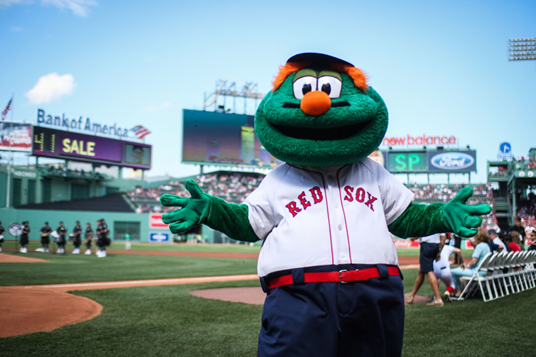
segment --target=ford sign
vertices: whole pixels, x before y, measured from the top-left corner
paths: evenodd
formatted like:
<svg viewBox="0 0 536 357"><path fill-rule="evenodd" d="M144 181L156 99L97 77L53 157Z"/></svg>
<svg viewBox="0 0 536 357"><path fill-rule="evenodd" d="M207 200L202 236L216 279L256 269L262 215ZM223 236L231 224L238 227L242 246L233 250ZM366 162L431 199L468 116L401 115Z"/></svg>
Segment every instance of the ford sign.
<svg viewBox="0 0 536 357"><path fill-rule="evenodd" d="M463 170L468 168L475 163L475 159L470 155L465 153L459 152L450 153L446 152L447 153L441 153L436 155L431 158L430 163L437 168L444 170Z"/></svg>

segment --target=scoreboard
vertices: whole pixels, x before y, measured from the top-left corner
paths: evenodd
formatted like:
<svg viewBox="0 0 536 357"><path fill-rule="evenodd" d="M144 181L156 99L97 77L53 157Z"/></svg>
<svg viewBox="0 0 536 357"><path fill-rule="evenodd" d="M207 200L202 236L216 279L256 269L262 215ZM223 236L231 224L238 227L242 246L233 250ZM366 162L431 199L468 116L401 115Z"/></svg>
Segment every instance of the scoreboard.
<svg viewBox="0 0 536 357"><path fill-rule="evenodd" d="M34 126L32 145L32 155L36 156L85 162L107 165L145 169L151 169L151 145L108 138L58 130L44 127Z"/></svg>
<svg viewBox="0 0 536 357"><path fill-rule="evenodd" d="M476 172L476 150L446 150L434 149L432 150L406 150L408 151L396 150L382 151L383 156L386 169L392 173L461 173Z"/></svg>
<svg viewBox="0 0 536 357"><path fill-rule="evenodd" d="M387 152L387 167L388 171L393 172L424 172L428 169L426 152L409 152Z"/></svg>

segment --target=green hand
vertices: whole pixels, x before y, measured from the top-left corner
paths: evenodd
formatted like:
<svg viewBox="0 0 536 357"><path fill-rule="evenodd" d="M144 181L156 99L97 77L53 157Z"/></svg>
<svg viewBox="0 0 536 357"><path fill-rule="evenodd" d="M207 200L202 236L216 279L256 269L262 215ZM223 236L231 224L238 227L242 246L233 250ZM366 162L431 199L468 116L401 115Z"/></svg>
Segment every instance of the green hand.
<svg viewBox="0 0 536 357"><path fill-rule="evenodd" d="M203 223L206 221L209 214L210 204L210 196L204 193L194 180L187 180L185 186L191 196L190 198L180 197L173 195L163 195L160 199L162 205L168 207L181 207L181 209L163 215L162 220L165 224L170 224L169 228L172 233L179 234L185 233L195 226Z"/></svg>
<svg viewBox="0 0 536 357"><path fill-rule="evenodd" d="M480 215L485 215L491 213L491 206L484 204L471 206L466 204L467 200L472 196L473 192L472 188L468 187L464 187L455 197L444 206L441 218L442 223L447 227L449 231L453 232L463 237L473 237L477 232L476 230L471 228L479 227L483 221Z"/></svg>

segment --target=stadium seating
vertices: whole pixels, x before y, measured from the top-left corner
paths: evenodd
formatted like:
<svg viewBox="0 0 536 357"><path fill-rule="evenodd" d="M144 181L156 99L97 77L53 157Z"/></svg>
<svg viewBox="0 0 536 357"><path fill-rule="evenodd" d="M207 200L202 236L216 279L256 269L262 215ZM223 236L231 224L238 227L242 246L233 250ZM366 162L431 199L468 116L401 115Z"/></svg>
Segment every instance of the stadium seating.
<svg viewBox="0 0 536 357"><path fill-rule="evenodd" d="M264 175L256 173L247 173L224 171L217 172L203 175L199 175L193 178L206 193L223 199L229 202L240 204L252 191L258 187L264 176ZM140 213L153 212L165 212L169 209L160 205L159 199L162 194L172 194L184 197L190 197L189 193L181 182L173 180L153 188L138 188L126 193L132 203L136 208L136 212Z"/></svg>
<svg viewBox="0 0 536 357"><path fill-rule="evenodd" d="M504 297L514 293L518 293L536 287L536 251L525 251L523 252L514 252L495 254L490 253L484 257L472 277L462 277L461 281L467 282L458 300L463 300L475 295L479 290L485 302ZM479 272L484 272L485 276L480 276Z"/></svg>

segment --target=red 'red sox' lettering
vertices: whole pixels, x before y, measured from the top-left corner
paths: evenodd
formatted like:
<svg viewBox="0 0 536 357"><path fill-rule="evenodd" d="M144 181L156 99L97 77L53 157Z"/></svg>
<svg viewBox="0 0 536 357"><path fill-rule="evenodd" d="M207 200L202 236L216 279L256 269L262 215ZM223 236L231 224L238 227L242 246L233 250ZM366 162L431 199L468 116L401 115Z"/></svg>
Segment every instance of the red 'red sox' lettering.
<svg viewBox="0 0 536 357"><path fill-rule="evenodd" d="M309 190L313 203L307 200L305 191L302 191L297 197L297 199L302 208L298 207L298 203L294 201L290 202L285 206L294 217L300 212L310 206L315 205L323 201L324 197L320 188L315 186ZM374 211L373 203L378 199L361 187L355 188L351 186L345 186L344 190L346 194L343 199L348 202L353 202L354 200L359 203L364 203L372 211ZM366 195L369 198L365 201Z"/></svg>

